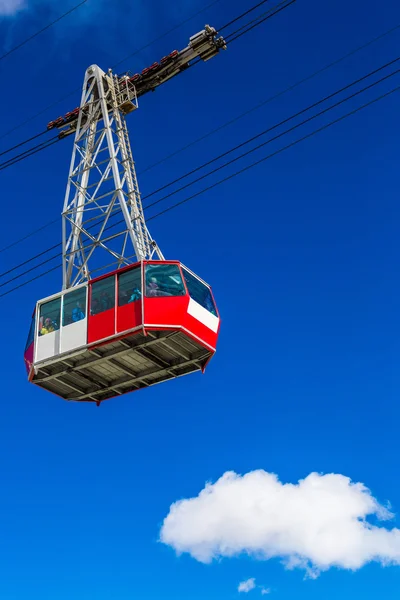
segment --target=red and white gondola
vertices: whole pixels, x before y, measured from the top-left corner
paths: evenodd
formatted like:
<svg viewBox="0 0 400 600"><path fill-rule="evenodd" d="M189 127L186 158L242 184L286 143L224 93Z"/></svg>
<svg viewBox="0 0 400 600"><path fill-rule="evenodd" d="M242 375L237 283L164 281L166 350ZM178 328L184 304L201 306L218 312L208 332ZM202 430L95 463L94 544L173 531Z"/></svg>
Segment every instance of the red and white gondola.
<svg viewBox="0 0 400 600"><path fill-rule="evenodd" d="M29 381L67 400L99 403L107 399L197 371L203 371L216 350L220 321L211 288L195 274L177 261L141 261L141 262L103 276L39 301L34 312L24 357Z"/></svg>

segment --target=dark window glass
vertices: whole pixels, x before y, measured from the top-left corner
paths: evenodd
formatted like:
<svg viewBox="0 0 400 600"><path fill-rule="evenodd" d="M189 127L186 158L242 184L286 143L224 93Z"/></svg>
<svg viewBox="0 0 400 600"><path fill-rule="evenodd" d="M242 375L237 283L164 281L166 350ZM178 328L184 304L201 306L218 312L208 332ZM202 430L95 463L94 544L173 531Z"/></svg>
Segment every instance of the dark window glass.
<svg viewBox="0 0 400 600"><path fill-rule="evenodd" d="M73 291L69 292L64 295L63 304L63 327L79 321L83 320L86 316L86 287Z"/></svg>
<svg viewBox="0 0 400 600"><path fill-rule="evenodd" d="M146 296L150 297L173 296L181 296L186 294L186 292L179 268L177 265L169 264L163 264L161 265L146 265Z"/></svg>
<svg viewBox="0 0 400 600"><path fill-rule="evenodd" d="M111 276L97 282L92 285L91 298L91 315L99 314L115 307L115 276Z"/></svg>
<svg viewBox="0 0 400 600"><path fill-rule="evenodd" d="M30 347L34 340L35 331L36 315L36 310L32 317L30 328L26 344L25 351Z"/></svg>
<svg viewBox="0 0 400 600"><path fill-rule="evenodd" d="M137 267L131 270L121 273L118 277L118 306L123 306L141 299L141 267Z"/></svg>
<svg viewBox="0 0 400 600"><path fill-rule="evenodd" d="M44 335L58 330L60 326L61 298L61 297L50 301L40 306L39 334L40 335Z"/></svg>
<svg viewBox="0 0 400 600"><path fill-rule="evenodd" d="M209 288L203 283L198 279L186 270L187 269L182 268L184 277L186 282L190 297L203 307L217 317L217 312L213 298Z"/></svg>

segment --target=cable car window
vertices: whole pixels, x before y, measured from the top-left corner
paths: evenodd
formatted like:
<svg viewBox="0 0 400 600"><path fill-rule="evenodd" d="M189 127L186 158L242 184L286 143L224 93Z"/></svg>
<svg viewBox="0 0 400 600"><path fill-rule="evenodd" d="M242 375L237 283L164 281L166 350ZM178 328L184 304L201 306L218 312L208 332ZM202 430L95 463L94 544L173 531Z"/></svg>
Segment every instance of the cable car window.
<svg viewBox="0 0 400 600"><path fill-rule="evenodd" d="M58 298L45 303L40 306L39 334L42 336L60 329L61 297Z"/></svg>
<svg viewBox="0 0 400 600"><path fill-rule="evenodd" d="M141 268L140 266L120 274L118 277L118 306L123 306L141 299Z"/></svg>
<svg viewBox="0 0 400 600"><path fill-rule="evenodd" d="M91 297L91 315L99 314L115 307L115 276L110 276L92 284Z"/></svg>
<svg viewBox="0 0 400 600"><path fill-rule="evenodd" d="M203 283L186 270L187 269L182 268L184 277L187 285L190 297L204 308L217 317L217 312L213 298L209 288Z"/></svg>
<svg viewBox="0 0 400 600"><path fill-rule="evenodd" d="M64 295L63 306L63 326L66 326L84 319L86 316L86 287L73 291L69 292Z"/></svg>
<svg viewBox="0 0 400 600"><path fill-rule="evenodd" d="M36 311L35 311L32 317L30 328L26 344L25 351L30 347L34 340L35 331L36 315Z"/></svg>
<svg viewBox="0 0 400 600"><path fill-rule="evenodd" d="M174 296L181 296L186 294L185 287L181 275L179 267L173 264L163 264L161 265L146 265L146 296L149 297Z"/></svg>

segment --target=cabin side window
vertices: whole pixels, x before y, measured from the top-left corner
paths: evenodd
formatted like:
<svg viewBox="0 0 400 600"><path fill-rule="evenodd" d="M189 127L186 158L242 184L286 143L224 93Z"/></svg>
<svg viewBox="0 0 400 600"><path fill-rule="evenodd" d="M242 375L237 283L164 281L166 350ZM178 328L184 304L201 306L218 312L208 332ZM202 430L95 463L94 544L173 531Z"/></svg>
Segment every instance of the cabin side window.
<svg viewBox="0 0 400 600"><path fill-rule="evenodd" d="M87 288L83 287L74 291L68 292L64 294L63 305L63 326L67 326L71 324L85 319L86 315L86 298Z"/></svg>
<svg viewBox="0 0 400 600"><path fill-rule="evenodd" d="M40 306L39 329L39 335L42 336L60 329L61 297L55 299L45 303Z"/></svg>
<svg viewBox="0 0 400 600"><path fill-rule="evenodd" d="M111 309L115 308L115 276L111 276L91 284L91 315L96 315Z"/></svg>
<svg viewBox="0 0 400 600"><path fill-rule="evenodd" d="M34 341L35 332L36 316L36 311L35 311L32 317L30 328L25 348L25 351L29 348Z"/></svg>
<svg viewBox="0 0 400 600"><path fill-rule="evenodd" d="M215 316L217 316L217 312L215 304L211 293L209 287L202 282L185 269L182 267L183 274L185 279L189 294L192 299Z"/></svg>
<svg viewBox="0 0 400 600"><path fill-rule="evenodd" d="M142 294L141 290L142 286L141 279L141 268L140 266L122 273L118 275L118 306L123 306L136 301L141 300Z"/></svg>
<svg viewBox="0 0 400 600"><path fill-rule="evenodd" d="M153 297L180 296L187 294L185 288L179 268L177 265L171 264L153 265L146 265L145 275L146 285L146 297Z"/></svg>

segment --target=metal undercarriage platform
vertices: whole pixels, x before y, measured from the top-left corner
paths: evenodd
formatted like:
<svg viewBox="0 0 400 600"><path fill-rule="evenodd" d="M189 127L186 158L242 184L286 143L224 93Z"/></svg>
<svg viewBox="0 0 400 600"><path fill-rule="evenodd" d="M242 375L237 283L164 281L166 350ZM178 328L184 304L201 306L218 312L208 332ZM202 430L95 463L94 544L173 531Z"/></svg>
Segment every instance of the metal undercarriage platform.
<svg viewBox="0 0 400 600"><path fill-rule="evenodd" d="M140 332L100 347L92 348L77 355L60 357L57 361L42 367L39 364L38 371L32 378L33 383L67 400L100 403L105 400L159 383L203 369L213 353L181 331L147 331L147 336Z"/></svg>

